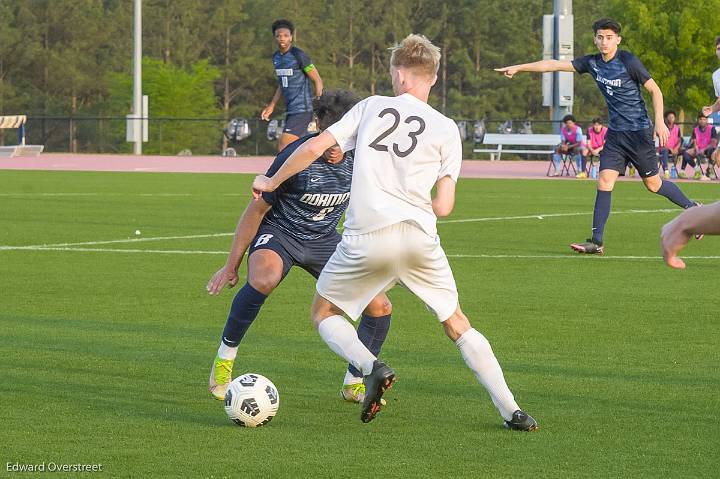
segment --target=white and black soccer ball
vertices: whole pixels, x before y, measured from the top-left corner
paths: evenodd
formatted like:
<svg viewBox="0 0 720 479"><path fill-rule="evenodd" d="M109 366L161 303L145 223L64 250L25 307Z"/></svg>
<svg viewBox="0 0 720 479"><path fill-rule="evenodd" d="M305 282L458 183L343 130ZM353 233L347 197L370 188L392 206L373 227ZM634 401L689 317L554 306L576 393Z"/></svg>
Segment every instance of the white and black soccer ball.
<svg viewBox="0 0 720 479"><path fill-rule="evenodd" d="M225 397L224 404L225 411L230 419L237 424L244 427L260 427L270 422L277 412L279 407L279 394L277 389L271 381L262 375L254 373L248 373L234 379L228 387Z"/></svg>

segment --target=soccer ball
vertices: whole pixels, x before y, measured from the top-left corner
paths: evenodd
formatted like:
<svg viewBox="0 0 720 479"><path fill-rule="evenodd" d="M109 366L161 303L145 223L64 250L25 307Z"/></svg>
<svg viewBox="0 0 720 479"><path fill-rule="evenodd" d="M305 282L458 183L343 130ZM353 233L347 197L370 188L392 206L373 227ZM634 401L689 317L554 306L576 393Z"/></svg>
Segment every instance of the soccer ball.
<svg viewBox="0 0 720 479"><path fill-rule="evenodd" d="M264 376L253 373L248 373L234 379L229 386L225 395L224 408L229 418L238 425L245 427L260 427L270 422L277 412L279 405L279 394L274 384Z"/></svg>

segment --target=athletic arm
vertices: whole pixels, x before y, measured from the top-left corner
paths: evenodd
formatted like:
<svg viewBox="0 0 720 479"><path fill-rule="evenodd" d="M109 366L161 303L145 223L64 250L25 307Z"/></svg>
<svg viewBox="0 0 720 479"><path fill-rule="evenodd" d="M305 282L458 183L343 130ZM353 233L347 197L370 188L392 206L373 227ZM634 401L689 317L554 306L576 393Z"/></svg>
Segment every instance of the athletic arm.
<svg viewBox="0 0 720 479"><path fill-rule="evenodd" d="M651 95L655 119L654 122L655 133L659 140L659 145L662 147L666 145L669 137L669 131L666 125L665 125L663 116L664 108L663 94L656 82L651 77L643 85Z"/></svg>
<svg viewBox="0 0 720 479"><path fill-rule="evenodd" d="M272 206L262 199L250 202L241 216L237 224L232 244L225 265L212 276L207 285L207 290L210 295L218 295L227 284L231 288L237 284L238 280L238 270L244 256L251 242L255 236L264 217Z"/></svg>
<svg viewBox="0 0 720 479"><path fill-rule="evenodd" d="M261 120L269 121L271 115L277 103L282 95L282 89L278 86L272 99L270 103L265 107L261 113Z"/></svg>
<svg viewBox="0 0 720 479"><path fill-rule="evenodd" d="M693 235L701 234L716 235L720 235L720 201L710 205L690 208L681 214L662 228L661 235L661 245L664 259L667 264L674 268L681 269L685 268L685 262L676 256L685 246Z"/></svg>
<svg viewBox="0 0 720 479"><path fill-rule="evenodd" d="M264 175L260 175L255 178L252 185L253 195L257 201L261 196L262 192L271 192L278 188L287 179L305 169L317 159L321 157L327 149L335 145L336 141L332 134L326 130L319 135L306 141L295 150L271 178Z"/></svg>
<svg viewBox="0 0 720 479"><path fill-rule="evenodd" d="M450 176L444 176L436 182L436 194L432 201L432 207L433 211L437 217L444 217L450 215L454 207L456 183Z"/></svg>
<svg viewBox="0 0 720 479"><path fill-rule="evenodd" d="M572 62L568 61L554 60L542 60L540 61L504 67L495 69L495 71L503 73L506 77L511 78L517 73L522 72L552 72L556 71L571 72L576 72Z"/></svg>
<svg viewBox="0 0 720 479"><path fill-rule="evenodd" d="M313 82L315 91L315 97L321 97L323 92L324 88L322 79L317 70L318 69L314 67L306 73L309 78Z"/></svg>

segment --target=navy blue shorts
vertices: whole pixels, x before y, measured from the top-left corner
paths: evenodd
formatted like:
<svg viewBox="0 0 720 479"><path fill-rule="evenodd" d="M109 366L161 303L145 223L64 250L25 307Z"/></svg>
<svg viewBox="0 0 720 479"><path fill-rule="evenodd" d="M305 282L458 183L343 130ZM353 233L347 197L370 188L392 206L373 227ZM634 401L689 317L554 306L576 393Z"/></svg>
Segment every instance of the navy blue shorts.
<svg viewBox="0 0 720 479"><path fill-rule="evenodd" d="M622 131L608 130L605 141L604 147L600 154L600 170L609 169L624 173L628 163L634 166L642 178L650 177L658 174L659 170L653 136L654 127L638 131Z"/></svg>
<svg viewBox="0 0 720 479"><path fill-rule="evenodd" d="M313 112L300 112L302 113L290 114L286 116L283 133L291 134L298 137L302 137L308 134L308 127L313 118Z"/></svg>
<svg viewBox="0 0 720 479"><path fill-rule="evenodd" d="M341 235L337 232L329 236L313 240L300 240L279 229L269 225L262 224L249 249L249 254L261 249L268 249L274 251L281 257L283 264L283 270L282 279L286 276L292 266L298 266L306 270L317 279L325 265L335 251L337 245L341 240Z"/></svg>

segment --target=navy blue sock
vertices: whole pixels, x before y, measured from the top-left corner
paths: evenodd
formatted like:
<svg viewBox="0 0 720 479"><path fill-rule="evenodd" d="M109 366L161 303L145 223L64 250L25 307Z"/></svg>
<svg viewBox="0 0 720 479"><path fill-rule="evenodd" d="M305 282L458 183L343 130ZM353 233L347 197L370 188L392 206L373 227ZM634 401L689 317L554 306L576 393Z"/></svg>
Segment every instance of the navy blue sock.
<svg viewBox="0 0 720 479"><path fill-rule="evenodd" d="M390 327L391 315L377 317L373 317L363 314L357 330L358 337L363 344L377 357L386 338ZM354 377L363 377L363 374L353 366L349 365L348 370Z"/></svg>
<svg viewBox="0 0 720 479"><path fill-rule="evenodd" d="M677 205L685 209L686 209L694 205L692 201L686 197L676 184L669 181L662 180L661 186L657 192L657 194L665 197Z"/></svg>
<svg viewBox="0 0 720 479"><path fill-rule="evenodd" d="M603 239L604 229L610 213L611 203L611 191L605 191L597 190L593 218L592 239L596 244L603 245Z"/></svg>
<svg viewBox="0 0 720 479"><path fill-rule="evenodd" d="M222 341L226 346L233 347L237 347L248 329L257 316L267 296L258 291L246 282L244 286L238 291L233 301L223 333Z"/></svg>

